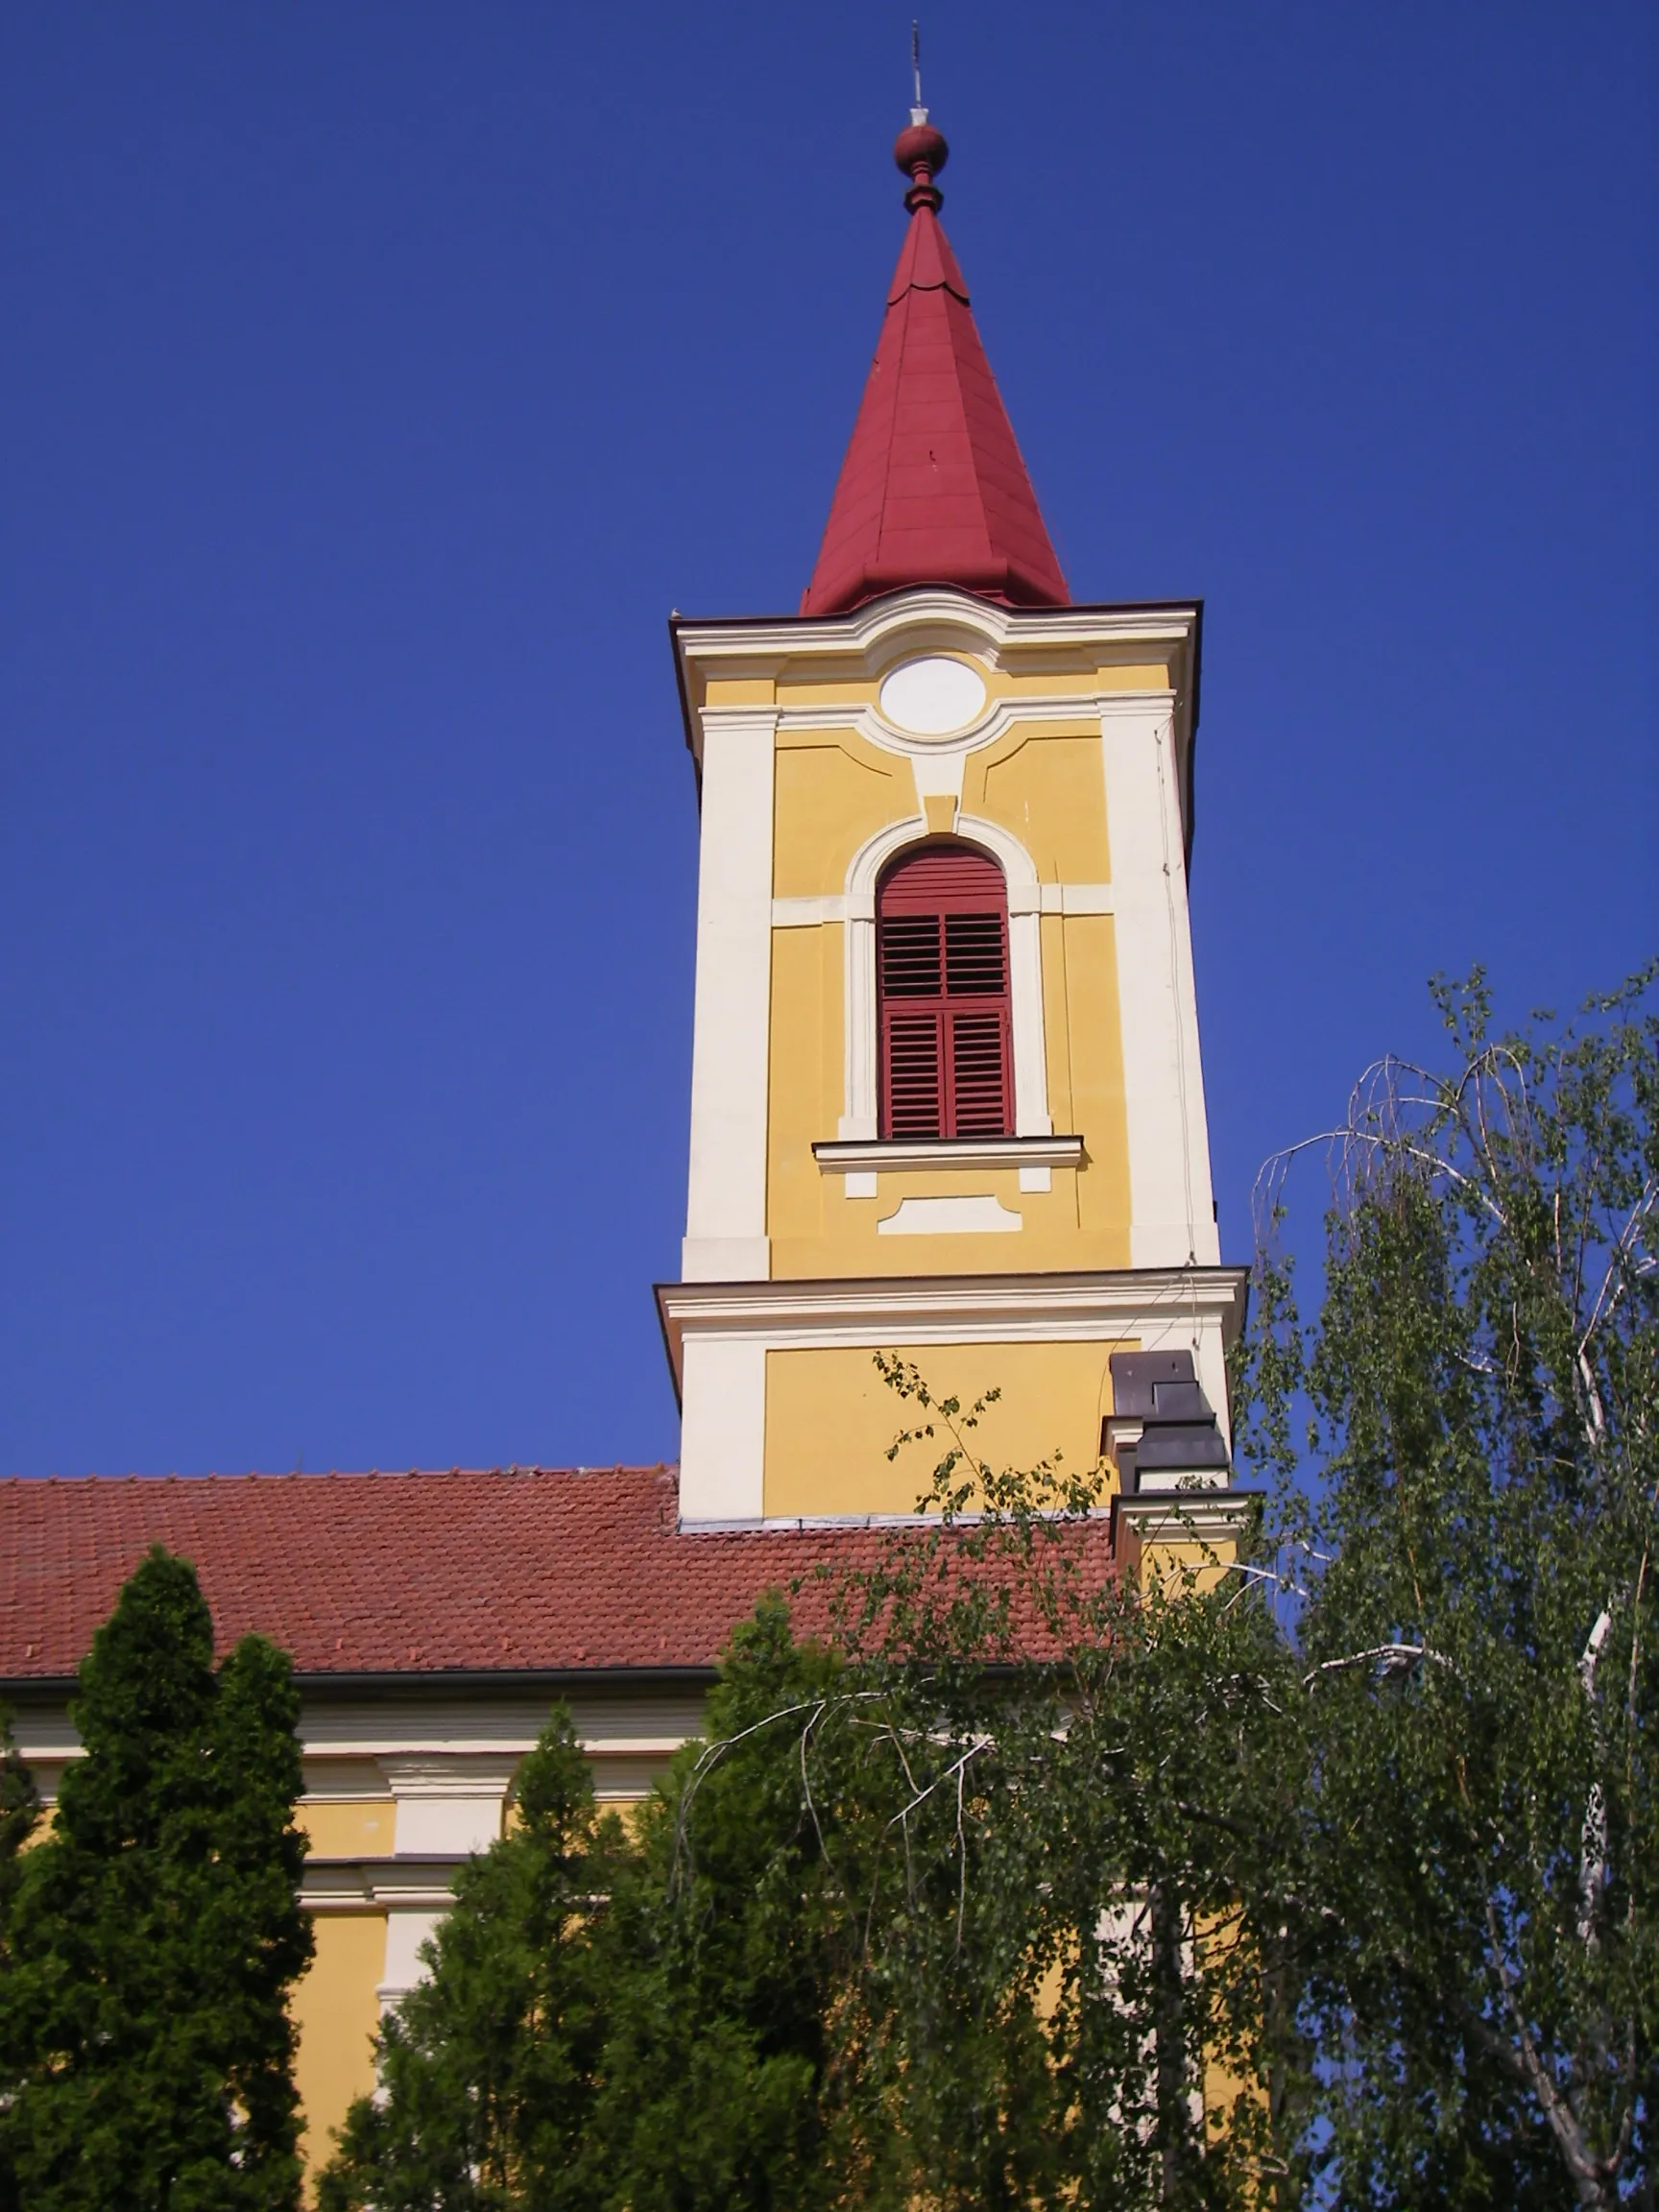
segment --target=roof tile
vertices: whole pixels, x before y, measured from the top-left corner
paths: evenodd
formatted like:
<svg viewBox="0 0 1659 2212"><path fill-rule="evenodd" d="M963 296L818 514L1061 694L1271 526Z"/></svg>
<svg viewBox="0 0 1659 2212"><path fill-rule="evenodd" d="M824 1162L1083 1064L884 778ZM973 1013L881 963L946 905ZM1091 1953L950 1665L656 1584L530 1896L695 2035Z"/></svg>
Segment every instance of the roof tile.
<svg viewBox="0 0 1659 2212"><path fill-rule="evenodd" d="M15 1683L71 1675L128 1576L151 1546L159 1543L197 1566L222 1652L252 1630L285 1647L301 1675L709 1667L760 1595L830 1561L852 1566L875 1560L885 1534L869 1527L681 1531L675 1469L616 1467L369 1474L0 1480L0 1680ZM827 1591L819 1582L804 1589L795 1610L806 1629L824 1624ZM1094 1524L1088 1540L1106 1563L1104 1524Z"/></svg>

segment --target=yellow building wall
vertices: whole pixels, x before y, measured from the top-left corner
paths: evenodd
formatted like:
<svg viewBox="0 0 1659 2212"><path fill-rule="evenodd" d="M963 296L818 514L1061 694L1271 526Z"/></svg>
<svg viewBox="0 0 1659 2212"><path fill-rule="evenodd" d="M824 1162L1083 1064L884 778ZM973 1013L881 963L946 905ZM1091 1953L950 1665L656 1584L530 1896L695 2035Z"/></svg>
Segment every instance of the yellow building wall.
<svg viewBox="0 0 1659 2212"><path fill-rule="evenodd" d="M1084 1137L1085 1166L1053 1171L1048 1193L1020 1191L1017 1171L882 1170L877 1199L847 1199L840 1176L821 1173L811 1145L836 1137L844 1102L844 934L838 922L774 929L768 1120L768 1228L775 1279L1123 1267L1129 1263L1129 1189L1114 925L1109 915L1046 915L1041 925L1046 1048L1050 1112L1056 1130ZM840 894L855 852L881 828L915 817L918 806L909 762L848 733L791 733L781 739L776 781L774 890L781 899ZM1044 882L1098 884L1110 881L1110 849L1098 735L1064 726L1019 725L966 762L964 808L1003 825L1027 848ZM992 1195L1023 1224L1018 1232L914 1237L878 1233L906 1196ZM1075 683L1075 675L1054 675L1053 686Z"/></svg>
<svg viewBox="0 0 1659 2212"><path fill-rule="evenodd" d="M915 783L909 761L851 734L785 734L780 739L775 770L774 823L774 897L783 898L841 894L853 856L878 830L918 812Z"/></svg>
<svg viewBox="0 0 1659 2212"><path fill-rule="evenodd" d="M296 1825L305 1834L309 1855L322 1858L349 1858L388 1855L394 1850L395 1804L391 1795L365 1799L310 1798L301 1801L296 1811Z"/></svg>
<svg viewBox="0 0 1659 2212"><path fill-rule="evenodd" d="M320 1914L314 1919L315 1956L291 2003L298 2033L296 2079L304 2122L303 2155L313 2173L333 2154L332 2131L343 2124L351 2102L374 2088L373 2033L379 2023L377 1988L384 1970L386 1933L385 1913L369 1911L359 1914Z"/></svg>
<svg viewBox="0 0 1659 2212"><path fill-rule="evenodd" d="M813 1251L824 1238L825 1180L811 1148L814 1142L836 1135L842 1103L843 930L839 923L773 930L768 1123L768 1227L771 1237ZM782 1264L775 1242L774 1272L784 1274L819 1271ZM840 1202L840 1184L837 1177L833 1198Z"/></svg>
<svg viewBox="0 0 1659 2212"><path fill-rule="evenodd" d="M763 1510L768 1517L913 1512L952 1440L936 1420L937 1438L903 1447L895 1461L885 1456L900 1431L923 1425L919 1408L884 1384L869 1349L834 1346L767 1351ZM1001 1394L965 1439L974 1455L997 1468L1029 1469L1059 1455L1065 1472L1088 1472L1097 1463L1102 1418L1110 1407L1109 1356L1121 1345L1103 1341L1063 1342L1002 1341L963 1345L922 1344L893 1348L920 1369L934 1398L957 1395L965 1407L994 1387Z"/></svg>
<svg viewBox="0 0 1659 2212"><path fill-rule="evenodd" d="M1043 882L1100 883L1109 879L1110 869L1101 743L1098 733L1030 733L1017 729L996 746L969 757L964 776L964 809L1006 828L1028 851Z"/></svg>
<svg viewBox="0 0 1659 2212"><path fill-rule="evenodd" d="M1063 1017L1051 1022L1047 1044L1051 1083L1057 1055L1065 1051L1064 1089L1070 1115L1064 1123L1050 1094L1057 1128L1084 1136L1090 1166L1075 1179L1079 1234L1093 1255L1080 1264L1124 1267L1131 1264L1127 1118L1118 997L1115 920L1106 914L1043 918L1045 1002L1058 1004Z"/></svg>

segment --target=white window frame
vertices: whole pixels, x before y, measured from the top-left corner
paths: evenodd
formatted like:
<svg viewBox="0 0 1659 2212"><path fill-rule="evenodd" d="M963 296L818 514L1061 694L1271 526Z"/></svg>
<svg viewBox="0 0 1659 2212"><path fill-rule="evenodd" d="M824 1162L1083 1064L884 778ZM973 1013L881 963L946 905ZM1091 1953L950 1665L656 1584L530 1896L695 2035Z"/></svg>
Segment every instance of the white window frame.
<svg viewBox="0 0 1659 2212"><path fill-rule="evenodd" d="M877 1008L876 890L882 869L909 846L921 844L931 835L926 818L919 815L883 828L856 852L847 874L844 908L844 1106L837 1136L842 1140L875 1141L878 1130L879 1049ZM985 850L1001 867L1006 888L1009 922L1009 970L1016 1137L1047 1137L1054 1133L1047 1103L1040 920L1043 895L1035 864L1022 844L999 825L959 813L952 834Z"/></svg>

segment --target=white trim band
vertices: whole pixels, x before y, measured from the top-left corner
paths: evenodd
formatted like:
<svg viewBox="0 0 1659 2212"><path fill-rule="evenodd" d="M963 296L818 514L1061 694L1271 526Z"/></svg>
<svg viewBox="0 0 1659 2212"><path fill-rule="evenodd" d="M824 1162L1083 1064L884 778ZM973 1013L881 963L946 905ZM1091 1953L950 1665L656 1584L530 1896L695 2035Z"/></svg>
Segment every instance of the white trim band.
<svg viewBox="0 0 1659 2212"><path fill-rule="evenodd" d="M975 1171L1039 1166L1077 1168L1084 1164L1084 1140L1077 1134L992 1140L875 1141L823 1141L813 1143L812 1151L824 1174L855 1170L903 1171L958 1168Z"/></svg>

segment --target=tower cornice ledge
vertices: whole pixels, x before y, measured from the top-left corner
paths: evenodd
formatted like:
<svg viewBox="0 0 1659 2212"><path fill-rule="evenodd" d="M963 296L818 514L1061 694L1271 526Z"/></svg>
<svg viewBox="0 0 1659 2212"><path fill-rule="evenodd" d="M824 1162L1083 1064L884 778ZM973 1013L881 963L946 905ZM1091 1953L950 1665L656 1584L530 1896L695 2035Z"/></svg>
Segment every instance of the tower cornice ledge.
<svg viewBox="0 0 1659 2212"><path fill-rule="evenodd" d="M673 616L668 624L677 659L757 659L771 654L784 659L806 652L872 653L896 633L908 635L918 624L935 620L992 648L1025 644L1078 645L1117 641L1181 641L1201 629L1203 602L1200 597L1030 608L1006 607L956 587L926 585L898 589L847 613L822 616L786 615Z"/></svg>
<svg viewBox="0 0 1659 2212"><path fill-rule="evenodd" d="M1194 1325L1219 1326L1223 1347L1230 1349L1239 1336L1247 1309L1249 1273L1245 1267L1198 1265L1128 1269L658 1284L655 1295L677 1392L682 1385L685 1340L689 1334L758 1338L773 1346L831 1340L883 1349L899 1334L940 1342L994 1342L1025 1331L1039 1331L1046 1340L1113 1338L1149 1321L1190 1316Z"/></svg>

